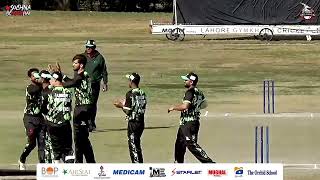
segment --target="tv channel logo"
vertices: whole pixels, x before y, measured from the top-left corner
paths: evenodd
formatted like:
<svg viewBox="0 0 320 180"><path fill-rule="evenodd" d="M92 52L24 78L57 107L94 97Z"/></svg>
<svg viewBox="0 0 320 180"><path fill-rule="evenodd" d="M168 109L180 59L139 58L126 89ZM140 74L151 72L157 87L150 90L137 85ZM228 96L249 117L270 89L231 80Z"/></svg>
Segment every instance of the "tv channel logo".
<svg viewBox="0 0 320 180"><path fill-rule="evenodd" d="M235 177L243 177L243 172L244 174L243 167L235 167L234 169Z"/></svg>
<svg viewBox="0 0 320 180"><path fill-rule="evenodd" d="M151 167L149 168L150 170L150 177L166 177L165 170L165 168L155 168Z"/></svg>

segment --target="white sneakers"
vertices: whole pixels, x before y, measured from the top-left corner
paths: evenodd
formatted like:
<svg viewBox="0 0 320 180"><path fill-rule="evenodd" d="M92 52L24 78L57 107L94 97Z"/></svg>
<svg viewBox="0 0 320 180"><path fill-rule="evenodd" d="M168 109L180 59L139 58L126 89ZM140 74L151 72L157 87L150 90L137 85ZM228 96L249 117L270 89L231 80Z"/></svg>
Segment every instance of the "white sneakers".
<svg viewBox="0 0 320 180"><path fill-rule="evenodd" d="M26 168L25 163L22 163L19 159L18 163L19 165L19 169L22 170L26 170Z"/></svg>
<svg viewBox="0 0 320 180"><path fill-rule="evenodd" d="M53 164L59 164L60 162L60 160L53 160Z"/></svg>

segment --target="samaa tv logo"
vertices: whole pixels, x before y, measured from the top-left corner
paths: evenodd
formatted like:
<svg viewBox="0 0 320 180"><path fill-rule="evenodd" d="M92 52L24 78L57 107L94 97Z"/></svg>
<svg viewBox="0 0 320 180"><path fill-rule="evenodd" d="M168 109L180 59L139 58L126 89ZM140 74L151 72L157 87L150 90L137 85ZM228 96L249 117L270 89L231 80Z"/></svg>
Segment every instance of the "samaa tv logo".
<svg viewBox="0 0 320 180"><path fill-rule="evenodd" d="M58 175L58 168L54 166L53 167L49 166L50 167L43 167L41 168L41 172L42 176L51 177L57 177Z"/></svg>
<svg viewBox="0 0 320 180"><path fill-rule="evenodd" d="M31 5L21 4L17 4L19 5L12 5L8 6L10 5L5 6L6 16L29 16L31 11Z"/></svg>
<svg viewBox="0 0 320 180"><path fill-rule="evenodd" d="M235 177L242 177L244 172L243 169L243 167L235 167L234 169Z"/></svg>

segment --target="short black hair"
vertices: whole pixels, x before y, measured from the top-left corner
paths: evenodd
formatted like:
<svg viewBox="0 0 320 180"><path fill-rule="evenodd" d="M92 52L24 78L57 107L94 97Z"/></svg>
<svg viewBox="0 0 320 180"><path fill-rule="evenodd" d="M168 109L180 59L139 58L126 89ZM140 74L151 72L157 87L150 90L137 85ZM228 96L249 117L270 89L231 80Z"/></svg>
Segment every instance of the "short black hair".
<svg viewBox="0 0 320 180"><path fill-rule="evenodd" d="M40 77L41 75L42 74L50 74L49 71L45 70L41 70L39 73Z"/></svg>
<svg viewBox="0 0 320 180"><path fill-rule="evenodd" d="M39 69L35 68L30 68L27 73L28 77L31 77L32 73L35 72L39 73Z"/></svg>
<svg viewBox="0 0 320 180"><path fill-rule="evenodd" d="M132 73L132 76L133 74L135 78L131 81L137 85L139 85L140 81L140 79L141 79L139 74L137 73Z"/></svg>
<svg viewBox="0 0 320 180"><path fill-rule="evenodd" d="M83 54L78 54L74 56L72 61L78 60L78 63L83 65L85 68L87 61L86 55L85 57Z"/></svg>
<svg viewBox="0 0 320 180"><path fill-rule="evenodd" d="M134 72L135 73L130 74L127 74L126 77L132 82L138 86L140 82L140 78L141 79L139 74Z"/></svg>
<svg viewBox="0 0 320 180"><path fill-rule="evenodd" d="M191 80L193 81L193 86L196 86L198 82L199 78L198 79L198 75L193 72L190 72L190 74L189 72L187 76L190 78L191 76L195 77L195 80Z"/></svg>
<svg viewBox="0 0 320 180"><path fill-rule="evenodd" d="M52 77L58 81L62 82L63 78L63 76L61 72L60 71L56 71L52 73Z"/></svg>

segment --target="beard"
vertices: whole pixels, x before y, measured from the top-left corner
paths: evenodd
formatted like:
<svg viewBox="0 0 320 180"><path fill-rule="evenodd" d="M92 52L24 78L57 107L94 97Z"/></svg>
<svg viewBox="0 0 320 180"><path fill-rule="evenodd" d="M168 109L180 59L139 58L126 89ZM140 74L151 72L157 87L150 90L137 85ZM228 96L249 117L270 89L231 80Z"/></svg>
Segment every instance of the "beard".
<svg viewBox="0 0 320 180"><path fill-rule="evenodd" d="M191 86L187 84L184 85L185 88L189 88Z"/></svg>
<svg viewBox="0 0 320 180"><path fill-rule="evenodd" d="M31 81L36 84L39 85L43 83L41 82L40 82L35 79L34 80L32 79Z"/></svg>

